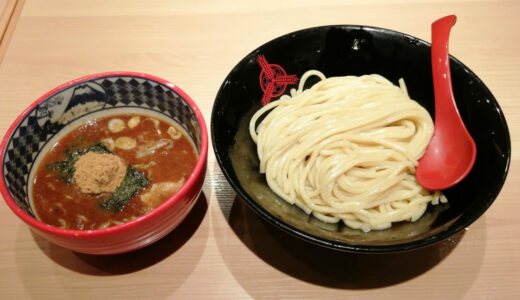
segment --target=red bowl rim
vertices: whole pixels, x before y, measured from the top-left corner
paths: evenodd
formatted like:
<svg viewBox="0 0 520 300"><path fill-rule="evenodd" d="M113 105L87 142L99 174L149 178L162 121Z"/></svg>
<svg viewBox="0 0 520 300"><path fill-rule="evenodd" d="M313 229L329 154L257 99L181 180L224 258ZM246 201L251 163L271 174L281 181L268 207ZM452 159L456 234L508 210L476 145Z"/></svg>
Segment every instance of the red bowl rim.
<svg viewBox="0 0 520 300"><path fill-rule="evenodd" d="M5 184L4 177L4 168L2 167L0 171L0 192L8 205L13 211L17 215L26 223L32 227L39 230L56 236L81 238L84 237L106 237L110 235L133 230L147 219L151 219L161 215L172 207L181 199L186 196L195 185L199 177L204 175L208 149L208 135L206 125L202 113L190 96L177 86L168 81L158 77L140 72L118 71L113 71L89 75L78 78L63 84L46 93L24 110L13 122L4 136L0 144L0 150L2 162L5 155L6 147L7 143L13 132L18 125L38 104L42 102L50 96L68 87L82 82L104 77L125 76L138 77L155 81L164 85L171 89L181 96L190 106L193 110L196 116L200 126L201 136L201 147L198 159L194 169L185 183L180 190L161 205L150 212L139 217L131 221L118 225L102 229L82 230L77 230L63 229L44 223L29 215L18 206L10 195Z"/></svg>

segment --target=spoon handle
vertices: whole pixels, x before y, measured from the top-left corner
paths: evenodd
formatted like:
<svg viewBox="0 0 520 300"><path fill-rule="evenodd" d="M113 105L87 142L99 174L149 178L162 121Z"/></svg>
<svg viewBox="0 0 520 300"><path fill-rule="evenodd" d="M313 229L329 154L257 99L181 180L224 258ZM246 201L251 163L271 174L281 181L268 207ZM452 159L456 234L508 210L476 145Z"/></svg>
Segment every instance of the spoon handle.
<svg viewBox="0 0 520 300"><path fill-rule="evenodd" d="M458 110L454 101L454 97L452 87L448 46L449 36L451 28L456 22L456 15L450 15L437 20L432 25L432 40L431 53L432 69L435 100L435 126L441 125L439 124L437 116L449 117L445 114L458 114Z"/></svg>

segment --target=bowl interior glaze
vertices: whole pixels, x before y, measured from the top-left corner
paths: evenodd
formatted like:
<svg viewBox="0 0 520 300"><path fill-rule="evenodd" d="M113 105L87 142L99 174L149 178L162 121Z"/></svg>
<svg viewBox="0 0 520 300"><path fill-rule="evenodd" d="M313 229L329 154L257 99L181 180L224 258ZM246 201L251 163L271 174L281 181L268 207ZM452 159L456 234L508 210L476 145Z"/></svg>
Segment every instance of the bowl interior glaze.
<svg viewBox="0 0 520 300"><path fill-rule="evenodd" d="M424 246L444 239L465 228L483 214L496 198L506 178L511 155L510 140L507 124L500 107L488 88L472 71L454 57L450 58L454 95L462 117L477 146L477 156L475 164L468 177L459 184L444 191L450 203L444 205L430 206L424 216L415 223L404 222L396 224L390 229L366 233L351 229L341 224L326 224L305 214L298 208L283 201L268 188L263 175L259 174L255 143L249 138L247 127L250 117L259 108L263 93L259 83L261 68L257 62L258 55L263 55L269 63L279 65L289 74L301 75L311 69L321 70L327 77L378 73L397 84L400 78L404 78L410 97L425 107L434 118L434 103L430 56L430 44L415 37L386 29L363 26L338 25L311 28L284 35L265 44L253 51L238 63L223 82L214 103L211 121L212 141L217 160L224 174L241 199L264 218L284 230L313 243L339 250L359 252L381 252L402 251ZM285 90L286 94L296 86L290 86Z"/></svg>

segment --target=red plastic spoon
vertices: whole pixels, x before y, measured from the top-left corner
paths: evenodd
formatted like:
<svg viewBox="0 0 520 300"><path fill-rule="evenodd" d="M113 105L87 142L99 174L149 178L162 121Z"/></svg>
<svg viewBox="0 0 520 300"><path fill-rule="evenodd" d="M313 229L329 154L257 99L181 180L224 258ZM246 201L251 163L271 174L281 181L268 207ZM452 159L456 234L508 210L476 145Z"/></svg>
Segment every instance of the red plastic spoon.
<svg viewBox="0 0 520 300"><path fill-rule="evenodd" d="M456 21L456 15L450 15L435 21L432 25L432 39L431 54L435 104L435 114L434 133L424 155L419 161L416 171L416 177L420 185L430 190L441 190L453 186L465 178L473 166L476 156L476 147L474 141L468 132L459 114L453 95L448 52L448 43L450 30Z"/></svg>

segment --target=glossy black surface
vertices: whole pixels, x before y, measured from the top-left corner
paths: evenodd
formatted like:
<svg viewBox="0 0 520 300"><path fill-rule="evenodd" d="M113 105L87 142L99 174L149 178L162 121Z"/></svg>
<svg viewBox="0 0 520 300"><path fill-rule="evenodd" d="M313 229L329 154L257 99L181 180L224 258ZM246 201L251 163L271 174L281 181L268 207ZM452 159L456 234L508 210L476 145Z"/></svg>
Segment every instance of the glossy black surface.
<svg viewBox="0 0 520 300"><path fill-rule="evenodd" d="M511 155L510 138L506 122L499 105L489 90L475 74L455 58L450 57L454 93L460 113L477 146L477 158L474 167L466 179L456 186L445 191L450 203L441 207L429 208L426 218L415 223L398 224L387 230L364 233L339 226L328 226L300 212L296 207L280 204L276 196L260 201L243 186L244 178L255 178L255 184L265 185L255 168L257 163L250 152L254 152L254 144L246 139L237 141L236 137L247 124L249 115L259 107L263 93L259 85L259 76L261 69L255 60L259 54L264 55L271 64L281 65L288 73L300 76L309 69L321 70L326 76L357 75L376 73L382 75L395 83L402 77L405 81L411 98L423 105L433 116L434 106L430 56L430 44L416 38L397 32L373 27L344 25L311 28L288 34L269 42L255 50L238 63L223 82L214 103L211 121L212 140L217 160L224 174L239 196L257 213L280 228L316 244L339 250L359 252L384 252L408 250L434 243L450 236L468 226L486 211L498 195L507 175ZM231 159L233 151L234 167Z"/></svg>

